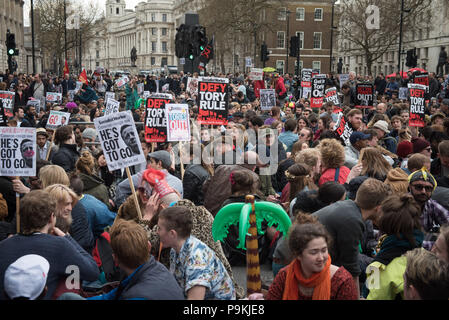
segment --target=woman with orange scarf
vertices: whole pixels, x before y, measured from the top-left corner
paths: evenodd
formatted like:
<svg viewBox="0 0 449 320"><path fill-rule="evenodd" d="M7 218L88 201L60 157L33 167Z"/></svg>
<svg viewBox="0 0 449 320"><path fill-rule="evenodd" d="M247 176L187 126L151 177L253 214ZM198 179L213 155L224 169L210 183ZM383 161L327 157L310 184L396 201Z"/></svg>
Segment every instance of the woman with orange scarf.
<svg viewBox="0 0 449 320"><path fill-rule="evenodd" d="M286 267L280 270L269 289L265 299L268 300L358 300L356 287L351 275L344 267L339 267L331 264L331 258L328 253L328 247L330 244L330 236L323 225L319 223L307 223L305 224L295 224L291 227L288 240L290 248L296 258Z"/></svg>

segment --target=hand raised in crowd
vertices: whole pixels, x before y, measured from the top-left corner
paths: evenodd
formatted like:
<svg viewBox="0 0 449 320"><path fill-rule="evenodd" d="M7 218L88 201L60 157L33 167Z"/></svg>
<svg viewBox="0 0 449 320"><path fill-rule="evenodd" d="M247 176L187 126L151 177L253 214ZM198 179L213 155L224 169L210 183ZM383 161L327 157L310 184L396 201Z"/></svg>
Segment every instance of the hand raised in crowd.
<svg viewBox="0 0 449 320"><path fill-rule="evenodd" d="M356 177L360 176L362 169L363 171L363 166L360 162L360 164L355 165L351 170L347 178L346 183L348 183L353 179Z"/></svg>
<svg viewBox="0 0 449 320"><path fill-rule="evenodd" d="M30 192L30 188L26 187L22 182L20 179L14 179L13 181L12 179L13 190L17 193L21 194L25 194Z"/></svg>
<svg viewBox="0 0 449 320"><path fill-rule="evenodd" d="M161 204L161 201L159 197L159 193L155 192L153 192L153 193L146 203L145 208L143 219L144 220L146 220L150 221L154 216L157 212L158 209Z"/></svg>

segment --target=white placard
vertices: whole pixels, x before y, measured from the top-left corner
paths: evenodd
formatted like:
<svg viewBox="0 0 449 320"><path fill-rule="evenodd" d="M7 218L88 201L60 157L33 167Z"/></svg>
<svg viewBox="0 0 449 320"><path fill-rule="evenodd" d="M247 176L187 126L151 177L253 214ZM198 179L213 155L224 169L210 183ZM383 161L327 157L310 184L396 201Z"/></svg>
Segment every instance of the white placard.
<svg viewBox="0 0 449 320"><path fill-rule="evenodd" d="M140 164L146 161L144 156L139 138L131 111L128 110L123 112L115 113L107 116L96 118L94 120L95 127L104 153L108 168L111 172L120 169Z"/></svg>
<svg viewBox="0 0 449 320"><path fill-rule="evenodd" d="M144 99L146 99L151 96L151 92L149 91L144 91L143 96Z"/></svg>
<svg viewBox="0 0 449 320"><path fill-rule="evenodd" d="M116 82L117 87L120 88L124 86L129 82L129 78L126 76L122 76L124 77L119 78Z"/></svg>
<svg viewBox="0 0 449 320"><path fill-rule="evenodd" d="M11 177L18 176L36 176L36 128L4 127L0 127L0 176L7 176Z"/></svg>
<svg viewBox="0 0 449 320"><path fill-rule="evenodd" d="M28 100L27 102L27 106L34 106L35 108L35 109L37 116L40 112L41 107L40 106L40 100L35 99L33 100Z"/></svg>
<svg viewBox="0 0 449 320"><path fill-rule="evenodd" d="M144 90L144 83L138 83L137 86L137 92L140 97L143 94Z"/></svg>
<svg viewBox="0 0 449 320"><path fill-rule="evenodd" d="M340 85L340 89L342 88L343 84L345 84L348 80L349 82L349 74L340 74L339 77Z"/></svg>
<svg viewBox="0 0 449 320"><path fill-rule="evenodd" d="M400 87L399 89L399 93L398 98L401 100L406 100L408 98L408 94L409 90L407 87Z"/></svg>
<svg viewBox="0 0 449 320"><path fill-rule="evenodd" d="M246 57L245 60L245 67L252 67L252 58L250 57Z"/></svg>
<svg viewBox="0 0 449 320"><path fill-rule="evenodd" d="M197 95L198 93L198 83L199 79L198 78L194 78L190 77L188 79L187 85L186 92L192 95Z"/></svg>
<svg viewBox="0 0 449 320"><path fill-rule="evenodd" d="M120 102L114 99L110 98L107 100L106 107L104 112L104 116L110 115L110 114L114 113L118 113L119 111Z"/></svg>
<svg viewBox="0 0 449 320"><path fill-rule="evenodd" d="M74 90L68 90L68 101L73 102L74 100L75 94L76 96L76 91Z"/></svg>
<svg viewBox="0 0 449 320"><path fill-rule="evenodd" d="M105 92L105 103L107 103L107 102L111 97L111 99L115 99L115 93L113 92Z"/></svg>
<svg viewBox="0 0 449 320"><path fill-rule="evenodd" d="M276 97L275 90L273 89L261 89L260 92L260 102L261 110L266 111L276 106Z"/></svg>
<svg viewBox="0 0 449 320"><path fill-rule="evenodd" d="M75 92L78 92L81 88L83 84L83 82L79 81L77 81L76 84Z"/></svg>
<svg viewBox="0 0 449 320"><path fill-rule="evenodd" d="M252 68L250 73L249 75L249 79L253 81L258 81L263 80L263 69Z"/></svg>
<svg viewBox="0 0 449 320"><path fill-rule="evenodd" d="M167 141L187 141L187 142L191 140L190 130L189 111L187 104L167 104L165 113L167 121Z"/></svg>
<svg viewBox="0 0 449 320"><path fill-rule="evenodd" d="M13 91L0 91L0 100L2 101L4 109L10 109L12 110L14 106L15 92Z"/></svg>
<svg viewBox="0 0 449 320"><path fill-rule="evenodd" d="M57 111L52 110L47 121L46 128L47 129L55 130L60 127L68 125L70 117L70 113L68 113Z"/></svg>
<svg viewBox="0 0 449 320"><path fill-rule="evenodd" d="M63 102L62 101L62 93L54 92L47 92L46 95L46 102L57 103Z"/></svg>
<svg viewBox="0 0 449 320"><path fill-rule="evenodd" d="M162 92L166 92L169 91L169 84L168 83L163 86L162 87Z"/></svg>

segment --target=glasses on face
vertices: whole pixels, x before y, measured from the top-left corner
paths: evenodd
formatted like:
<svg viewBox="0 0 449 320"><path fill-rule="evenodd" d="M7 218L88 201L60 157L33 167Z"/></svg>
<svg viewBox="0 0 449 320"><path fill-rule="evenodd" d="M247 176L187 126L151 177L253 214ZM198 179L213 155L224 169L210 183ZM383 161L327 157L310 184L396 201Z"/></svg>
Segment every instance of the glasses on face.
<svg viewBox="0 0 449 320"><path fill-rule="evenodd" d="M412 185L412 187L418 191L423 191L421 190L425 189L425 191L429 193L433 191L433 186L416 185Z"/></svg>

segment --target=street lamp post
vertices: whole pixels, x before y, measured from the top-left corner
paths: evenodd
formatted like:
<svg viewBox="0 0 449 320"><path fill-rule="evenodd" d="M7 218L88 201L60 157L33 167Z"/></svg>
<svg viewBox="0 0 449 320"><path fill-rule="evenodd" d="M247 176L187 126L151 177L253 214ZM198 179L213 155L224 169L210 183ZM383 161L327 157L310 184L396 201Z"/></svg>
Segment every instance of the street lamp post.
<svg viewBox="0 0 449 320"><path fill-rule="evenodd" d="M35 45L34 26L34 7L33 0L31 0L31 28L32 46L32 60L33 76L36 72L35 57Z"/></svg>
<svg viewBox="0 0 449 320"><path fill-rule="evenodd" d="M286 43L286 70L285 74L288 74L289 64L289 28L289 18L291 11L290 12L287 8L286 12L287 28Z"/></svg>
<svg viewBox="0 0 449 320"><path fill-rule="evenodd" d="M331 74L333 67L333 30L335 29L334 24L334 9L335 3L336 1L334 0L332 3L332 8L331 25L331 29L330 46L330 65L329 70Z"/></svg>

